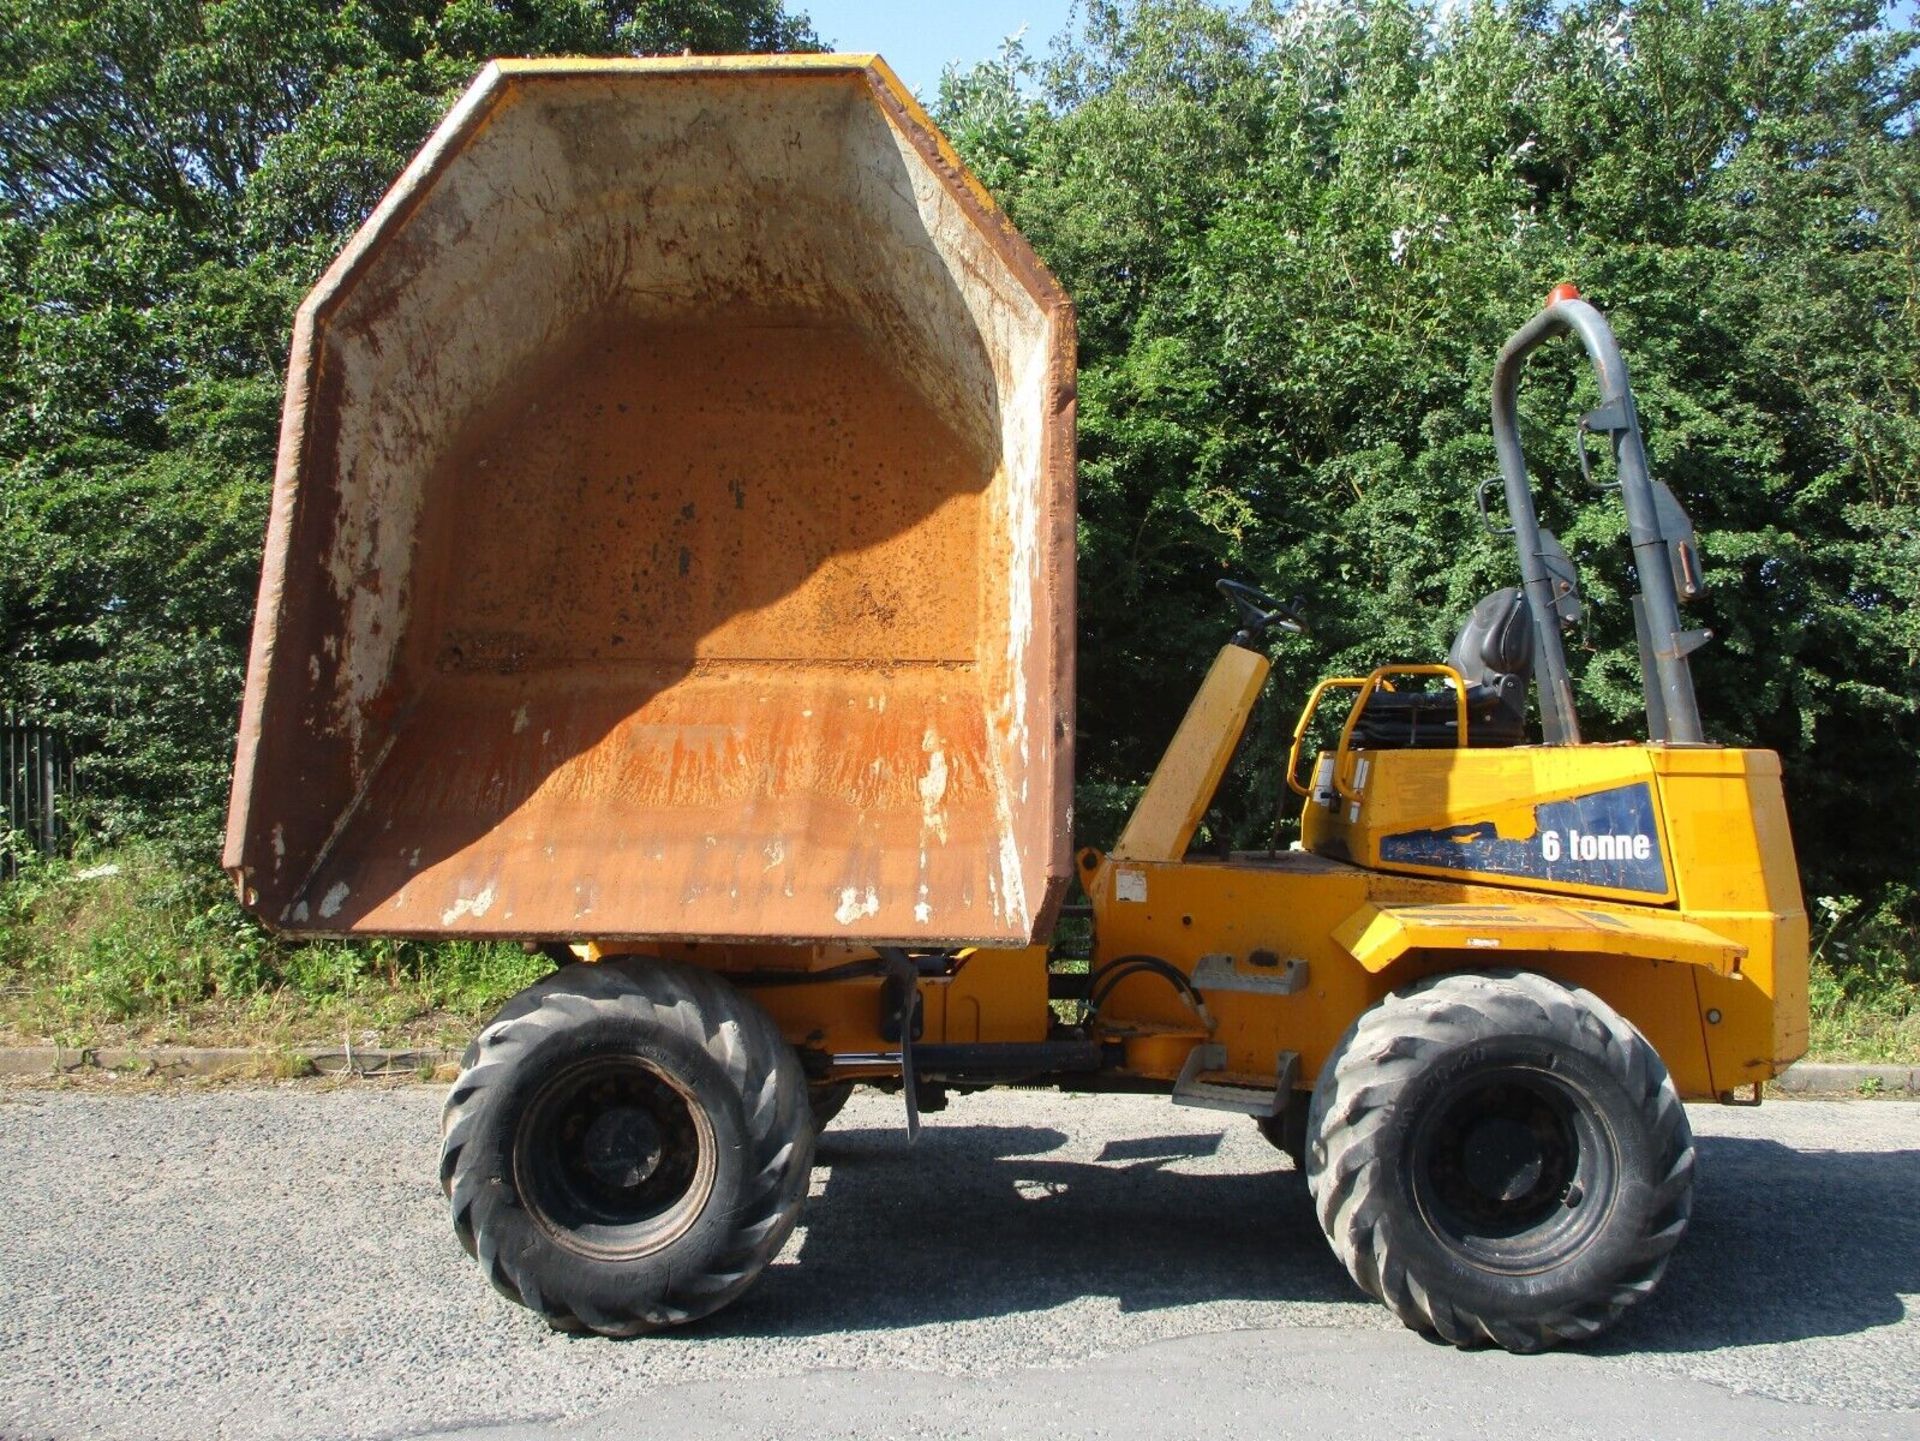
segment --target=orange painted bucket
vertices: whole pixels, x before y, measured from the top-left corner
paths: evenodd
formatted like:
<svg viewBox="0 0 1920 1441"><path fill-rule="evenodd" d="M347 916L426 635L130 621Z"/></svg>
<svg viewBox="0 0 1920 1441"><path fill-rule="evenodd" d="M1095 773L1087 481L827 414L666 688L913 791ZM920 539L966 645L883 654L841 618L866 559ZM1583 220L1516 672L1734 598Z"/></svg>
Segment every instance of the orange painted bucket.
<svg viewBox="0 0 1920 1441"><path fill-rule="evenodd" d="M309 934L1021 945L1049 927L1069 875L1073 668L1073 319L1066 297L883 64L871 56L497 62L482 74L299 311L224 860L246 903L279 930Z"/></svg>

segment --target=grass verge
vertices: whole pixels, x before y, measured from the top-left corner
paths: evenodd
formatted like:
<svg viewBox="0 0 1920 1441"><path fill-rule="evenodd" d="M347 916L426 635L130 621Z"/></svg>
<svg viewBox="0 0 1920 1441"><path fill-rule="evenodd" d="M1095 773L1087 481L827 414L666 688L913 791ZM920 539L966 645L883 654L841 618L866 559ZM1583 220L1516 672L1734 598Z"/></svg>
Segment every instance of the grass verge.
<svg viewBox="0 0 1920 1441"><path fill-rule="evenodd" d="M1808 1058L1814 1060L1920 1065L1920 934L1903 916L1914 913L1910 898L1903 891L1870 910L1852 897L1819 897L1814 904L1816 935L1809 989L1811 1039Z"/></svg>
<svg viewBox="0 0 1920 1441"><path fill-rule="evenodd" d="M286 942L270 935L235 904L222 877L187 870L158 850L132 848L72 861L34 861L0 888L0 1044L247 1046L283 1050L314 1042L395 1048L460 1047L503 1000L552 968L548 960L500 943Z"/></svg>

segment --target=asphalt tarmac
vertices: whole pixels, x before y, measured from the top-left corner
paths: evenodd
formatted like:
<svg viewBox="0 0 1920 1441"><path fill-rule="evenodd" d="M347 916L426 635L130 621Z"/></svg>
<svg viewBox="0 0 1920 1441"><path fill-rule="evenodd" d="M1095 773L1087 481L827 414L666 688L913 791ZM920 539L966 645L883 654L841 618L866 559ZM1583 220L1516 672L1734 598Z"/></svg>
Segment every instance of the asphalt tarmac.
<svg viewBox="0 0 1920 1441"><path fill-rule="evenodd" d="M740 1304L690 1331L626 1342L558 1335L493 1293L453 1240L435 1178L439 1091L420 1086L320 1088L307 1083L271 1088L0 1090L0 1438L315 1438L890 1437L1713 1437L1920 1436L1920 1104L1786 1101L1755 1110L1695 1109L1702 1172L1693 1225L1659 1292L1592 1348L1538 1358L1456 1352L1413 1335L1352 1287L1316 1229L1303 1183L1244 1120L1147 1099L1012 1092L957 1098L909 1148L895 1098L859 1094L822 1141L809 1210L782 1256Z"/></svg>

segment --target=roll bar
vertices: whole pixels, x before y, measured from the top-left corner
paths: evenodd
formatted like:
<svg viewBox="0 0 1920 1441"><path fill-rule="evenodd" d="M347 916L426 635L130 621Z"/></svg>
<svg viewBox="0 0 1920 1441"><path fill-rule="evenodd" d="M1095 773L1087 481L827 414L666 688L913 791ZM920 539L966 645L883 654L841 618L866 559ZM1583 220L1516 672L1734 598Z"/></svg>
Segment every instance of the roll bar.
<svg viewBox="0 0 1920 1441"><path fill-rule="evenodd" d="M1704 736L1686 656L1709 638L1707 632L1681 630L1669 537L1663 529L1625 363L1605 317L1570 285L1556 287L1545 306L1504 344L1493 371L1492 427L1509 516L1536 638L1536 668L1544 737L1548 744L1578 744L1580 735L1546 556L1517 423L1516 396L1521 369L1530 353L1551 338L1571 332L1578 337L1592 363L1602 403L1581 420L1582 431L1601 431L1610 436L1641 592L1635 599L1651 740L1703 744Z"/></svg>

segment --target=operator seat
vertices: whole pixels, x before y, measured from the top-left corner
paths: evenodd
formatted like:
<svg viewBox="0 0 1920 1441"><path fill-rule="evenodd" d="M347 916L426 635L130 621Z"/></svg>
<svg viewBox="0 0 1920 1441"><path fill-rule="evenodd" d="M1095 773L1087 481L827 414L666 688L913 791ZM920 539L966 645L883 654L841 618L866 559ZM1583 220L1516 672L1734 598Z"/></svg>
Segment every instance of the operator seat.
<svg viewBox="0 0 1920 1441"><path fill-rule="evenodd" d="M1512 746L1526 742L1527 695L1534 659L1534 632L1528 605L1521 589L1511 586L1488 595L1475 605L1450 648L1447 662L1467 683L1468 743L1470 747ZM1355 728L1352 743L1356 748L1381 749L1455 747L1458 743L1456 698L1450 683L1424 691L1375 691Z"/></svg>

